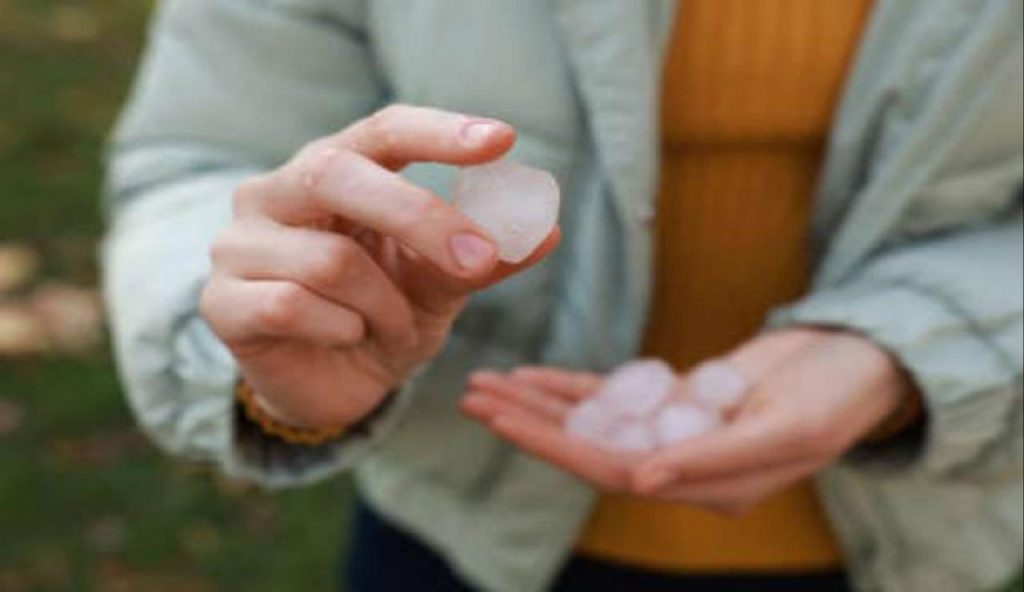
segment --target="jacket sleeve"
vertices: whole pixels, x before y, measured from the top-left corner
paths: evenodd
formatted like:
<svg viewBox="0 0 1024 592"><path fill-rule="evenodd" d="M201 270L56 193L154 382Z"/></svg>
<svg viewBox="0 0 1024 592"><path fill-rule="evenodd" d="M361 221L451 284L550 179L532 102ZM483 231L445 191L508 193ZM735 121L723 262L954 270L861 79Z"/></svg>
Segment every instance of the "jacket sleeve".
<svg viewBox="0 0 1024 592"><path fill-rule="evenodd" d="M864 334L896 356L922 391L927 415L923 438L856 452L850 459L883 468L897 466L902 470L919 470L931 475L1007 475L1019 470L1022 454L1021 422L1024 286L1024 226L1019 206L999 221L950 234L906 243L877 254L844 282L817 292L774 315L774 325L809 324L842 327Z"/></svg>
<svg viewBox="0 0 1024 592"><path fill-rule="evenodd" d="M119 370L129 403L142 427L166 450L185 457L216 463L229 473L279 485L301 482L330 473L353 461L367 446L373 431L317 448L270 446L242 424L235 411L232 390L237 371L232 358L197 314L198 296L209 270L208 245L229 219L231 195L240 179L281 163L306 141L334 132L378 107L383 95L362 30L362 6L349 1L304 0L171 0L160 4L131 98L116 129L110 150L106 199L109 227L103 250L106 296Z"/></svg>
<svg viewBox="0 0 1024 592"><path fill-rule="evenodd" d="M892 353L918 384L927 412L923 428L887 443L858 449L847 460L865 470L893 469L927 478L1018 478L1024 453L1022 390L1024 283L1024 223L1022 219L1022 185L1024 181L1024 137L1019 133L1024 122L1024 76L1021 71L1021 35L1019 19L1007 18L997 34L985 28L977 36L979 48L959 90L944 89L941 97L957 97L957 101L936 101L946 112L930 122L930 140L901 148L886 146L888 154L911 150L913 157L876 175L897 173L902 177L896 185L910 197L904 202L890 193L889 202L905 204L895 225L882 233L888 237L845 271L823 273L818 290L775 316L775 324L816 324L843 327L862 333ZM874 232L867 218L884 219L884 212L869 210L843 231L849 236ZM885 210L885 195L871 207ZM1011 17L1020 9L1004 6Z"/></svg>

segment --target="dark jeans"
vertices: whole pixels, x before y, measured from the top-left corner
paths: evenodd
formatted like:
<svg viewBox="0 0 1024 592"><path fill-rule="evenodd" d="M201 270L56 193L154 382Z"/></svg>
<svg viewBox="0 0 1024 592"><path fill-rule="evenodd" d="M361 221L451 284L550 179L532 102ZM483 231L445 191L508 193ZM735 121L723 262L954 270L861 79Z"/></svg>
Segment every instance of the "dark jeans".
<svg viewBox="0 0 1024 592"><path fill-rule="evenodd" d="M471 592L475 589L459 579L439 556L409 535L388 522L362 502L356 508L348 556L343 564L341 589L351 592ZM682 591L717 592L842 592L850 590L842 572L782 574L672 574L648 571L577 556L572 558L562 570L552 588L553 592L674 592Z"/></svg>

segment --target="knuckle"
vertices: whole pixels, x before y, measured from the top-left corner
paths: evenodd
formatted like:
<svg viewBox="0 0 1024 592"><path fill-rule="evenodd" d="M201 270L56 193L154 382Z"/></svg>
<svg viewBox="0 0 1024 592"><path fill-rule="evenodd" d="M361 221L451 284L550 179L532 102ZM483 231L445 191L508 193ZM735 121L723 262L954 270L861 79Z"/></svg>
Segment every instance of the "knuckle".
<svg viewBox="0 0 1024 592"><path fill-rule="evenodd" d="M366 329L365 324L361 318L356 315L350 315L341 325L338 330L338 339L344 343L353 344L362 342L366 335Z"/></svg>
<svg viewBox="0 0 1024 592"><path fill-rule="evenodd" d="M417 232L421 229L427 227L439 227L435 223L444 217L447 206L445 202L428 191L417 187L412 187L408 194L408 198L401 208L396 211L394 223L398 231L404 235Z"/></svg>
<svg viewBox="0 0 1024 592"><path fill-rule="evenodd" d="M333 139L330 135L310 141L303 145L295 154L289 164L297 163L310 160L315 159L317 155L329 150L333 147Z"/></svg>
<svg viewBox="0 0 1024 592"><path fill-rule="evenodd" d="M261 196L266 184L266 177L262 175L257 175L243 180L236 187L232 195L232 199L233 211L235 216L240 216L257 209L261 201Z"/></svg>
<svg viewBox="0 0 1024 592"><path fill-rule="evenodd" d="M375 144L387 150L398 144L401 129L400 122L410 108L404 104L391 104L377 111L366 119L366 127Z"/></svg>
<svg viewBox="0 0 1024 592"><path fill-rule="evenodd" d="M218 298L215 280L209 278L200 292L198 308L201 317L205 320L216 330L216 319L217 302Z"/></svg>
<svg viewBox="0 0 1024 592"><path fill-rule="evenodd" d="M321 139L311 143L301 150L294 163L290 165L298 176L298 183L305 192L314 191L319 187L321 181L326 175L329 169L334 167L342 150L326 140Z"/></svg>
<svg viewBox="0 0 1024 592"><path fill-rule="evenodd" d="M212 263L216 267L223 263L236 249L236 237L230 227L223 230L215 237L208 250L209 256Z"/></svg>
<svg viewBox="0 0 1024 592"><path fill-rule="evenodd" d="M301 312L304 298L304 293L299 286L289 283L282 283L267 296L258 307L256 322L259 326L272 332L287 331L294 327Z"/></svg>
<svg viewBox="0 0 1024 592"><path fill-rule="evenodd" d="M366 195L369 190L365 172L365 165L363 157L351 151L328 149L322 157L313 159L306 170L303 183L312 200L316 202L325 202L329 197L328 193L336 193L349 199ZM327 174L329 168L331 173L330 192L326 190L320 182ZM321 203L325 208L329 204Z"/></svg>
<svg viewBox="0 0 1024 592"><path fill-rule="evenodd" d="M409 110L409 106L402 103L392 103L383 107L370 115L369 119L373 124L388 126L393 124L397 120L401 118Z"/></svg>
<svg viewBox="0 0 1024 592"><path fill-rule="evenodd" d="M207 324L213 333L224 343L230 347L236 336L231 333L230 325L224 317L227 306L223 302L221 282L215 277L207 280L199 295L198 310L200 316Z"/></svg>
<svg viewBox="0 0 1024 592"><path fill-rule="evenodd" d="M324 243L317 253L312 253L306 271L307 280L315 285L328 286L340 282L344 276L352 270L358 257L358 247L352 241L340 236Z"/></svg>

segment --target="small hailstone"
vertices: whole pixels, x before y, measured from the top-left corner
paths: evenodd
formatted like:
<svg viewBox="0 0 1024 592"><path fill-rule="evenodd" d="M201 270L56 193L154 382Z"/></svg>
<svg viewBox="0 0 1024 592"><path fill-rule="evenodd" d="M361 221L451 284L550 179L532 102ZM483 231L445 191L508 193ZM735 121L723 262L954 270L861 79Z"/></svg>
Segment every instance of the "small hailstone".
<svg viewBox="0 0 1024 592"><path fill-rule="evenodd" d="M643 359L626 363L620 366L605 379L595 397L605 403L614 414L641 417L651 414L669 397L676 380L676 376L671 367L663 361L655 359Z"/></svg>
<svg viewBox="0 0 1024 592"><path fill-rule="evenodd" d="M722 421L717 413L691 404L683 403L675 403L663 407L659 412L654 421L654 428L659 446L667 446L677 442L699 436L718 428Z"/></svg>
<svg viewBox="0 0 1024 592"><path fill-rule="evenodd" d="M573 408L566 417L565 430L569 433L593 442L600 442L609 431L615 421L615 417L596 398L591 398L582 402Z"/></svg>
<svg viewBox="0 0 1024 592"><path fill-rule="evenodd" d="M452 191L453 204L488 233L497 245L499 260L516 263L527 258L551 232L557 220L559 205L559 188L553 176L548 172L504 159L481 165L461 168L456 178Z"/></svg>
<svg viewBox="0 0 1024 592"><path fill-rule="evenodd" d="M657 441L654 432L646 421L638 419L619 421L616 426L597 443L602 447L611 450L621 452L651 452L657 447Z"/></svg>
<svg viewBox="0 0 1024 592"><path fill-rule="evenodd" d="M702 364L692 371L688 378L690 394L693 400L710 409L719 410L725 410L734 407L740 403L749 389L749 382L728 363L720 361L710 361Z"/></svg>

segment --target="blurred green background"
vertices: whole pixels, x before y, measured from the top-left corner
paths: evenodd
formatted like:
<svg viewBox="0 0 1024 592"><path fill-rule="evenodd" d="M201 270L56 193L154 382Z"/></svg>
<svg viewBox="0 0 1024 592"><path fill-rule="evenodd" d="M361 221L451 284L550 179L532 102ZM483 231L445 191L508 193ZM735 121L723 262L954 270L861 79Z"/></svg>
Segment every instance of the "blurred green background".
<svg viewBox="0 0 1024 592"><path fill-rule="evenodd" d="M331 590L352 488L344 478L298 491L270 494L220 478L210 470L178 463L159 453L138 433L120 395L107 345L101 336L97 343L65 348L42 347L18 353L0 351L0 592L67 590L189 592L215 590L278 591ZM30 252L38 261L38 267L18 287L0 292L0 308L19 311L52 282L93 290L97 281L95 249L103 225L98 205L103 141L126 93L151 2L137 0L0 0L0 246ZM10 319L0 318L0 341L12 334ZM1024 590L1019 580L1010 590Z"/></svg>
<svg viewBox="0 0 1024 592"><path fill-rule="evenodd" d="M0 352L0 591L86 590L109 591L196 591L219 590L281 591L334 589L335 564L351 492L346 480L274 495L218 478L212 471L178 463L159 453L137 432L121 397L105 341L72 351ZM0 306L19 307L41 287L56 282L94 289L98 277L94 250L103 225L98 205L103 141L128 88L151 2L135 0L0 0L0 245L36 254L39 269L19 287L0 294ZM12 331L0 318L0 332Z"/></svg>

